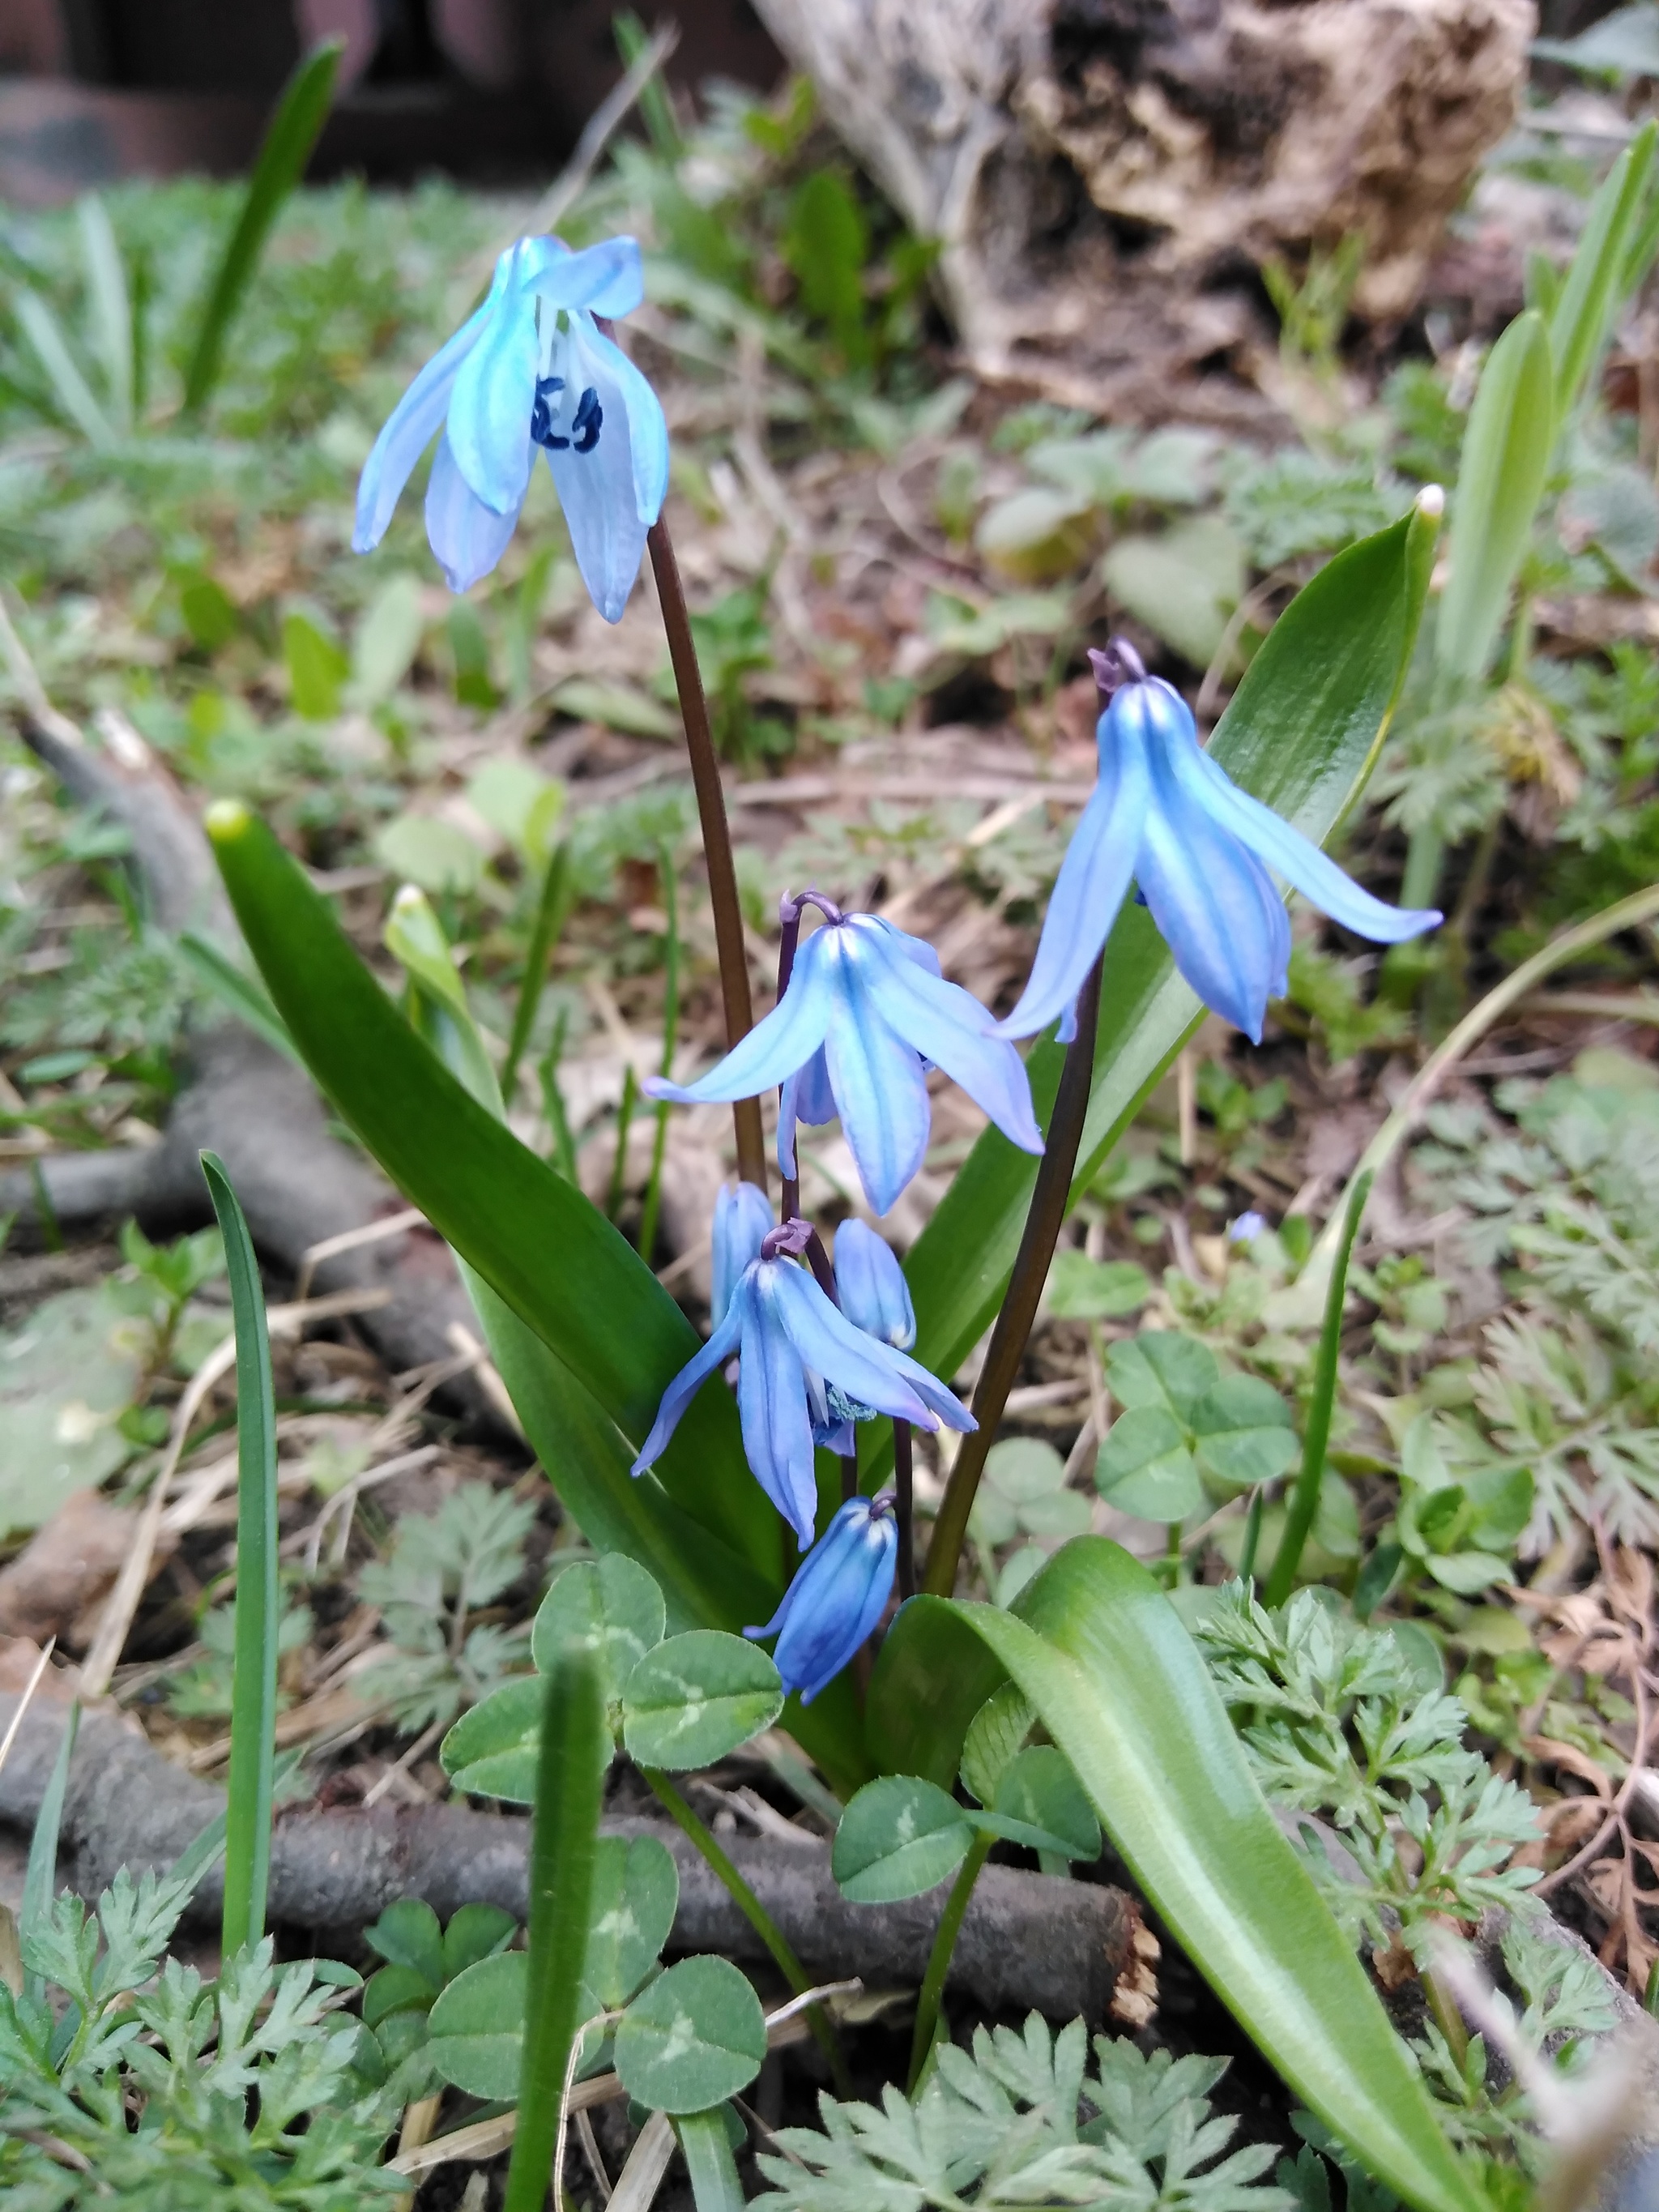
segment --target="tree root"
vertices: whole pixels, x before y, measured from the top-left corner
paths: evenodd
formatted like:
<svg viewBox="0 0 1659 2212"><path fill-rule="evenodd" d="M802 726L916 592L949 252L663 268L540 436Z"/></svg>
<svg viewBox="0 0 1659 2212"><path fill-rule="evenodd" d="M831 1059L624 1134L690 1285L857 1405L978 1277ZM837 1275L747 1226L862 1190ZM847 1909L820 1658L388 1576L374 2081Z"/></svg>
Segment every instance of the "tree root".
<svg viewBox="0 0 1659 2212"><path fill-rule="evenodd" d="M31 1170L0 1175L0 1214L15 1213L20 1231L43 1231L36 1175L59 1226L83 1230L133 1215L151 1231L173 1231L212 1218L198 1154L210 1148L223 1158L262 1254L292 1272L313 1245L403 1211L403 1203L369 1160L331 1133L322 1104L306 1074L232 1016L210 1013L190 1029L185 1071L161 1143L144 1147L43 1156ZM104 811L126 829L154 921L171 933L191 926L233 949L238 936L206 840L187 801L163 765L125 724L118 749L96 750L65 720L25 714L20 718L26 741L79 801ZM319 1290L382 1289L389 1299L361 1323L395 1370L453 1358L455 1323L476 1332L476 1320L448 1250L433 1231L420 1226L327 1260L316 1271ZM470 1376L453 1386L470 1412L499 1422Z"/></svg>
<svg viewBox="0 0 1659 2212"><path fill-rule="evenodd" d="M280 1808L275 1826L270 1869L270 1914L319 1940L357 1931L398 1896L422 1897L445 1917L466 1901L494 1902L523 1918L526 1910L529 1820L446 1804L406 1808ZM1115 1888L990 1866L980 1877L954 1955L951 1985L988 2010L1037 2008L1052 2017L1144 2026L1156 2007L1155 1942L1133 1899ZM130 1723L96 1709L84 1715L72 1763L61 1836L60 1876L90 1898L123 1866L167 1868L224 1808L224 1791L175 1767ZM859 1974L874 1987L920 1984L941 1905L937 1893L886 1907L851 1905L835 1885L824 1844L731 1835L721 1842L797 1953L812 1970L834 1978ZM693 1846L668 1823L629 1816L605 1820L606 1834L658 1834L676 1857L681 1892L671 1948L759 1960L766 1955L753 1930ZM27 1833L37 1814L63 1733L64 1705L56 1701L29 1711L0 1778L0 1826ZM204 1879L192 1904L195 1918L216 1917L220 1891L216 1870ZM8 1726L17 1699L0 1697L0 1735Z"/></svg>

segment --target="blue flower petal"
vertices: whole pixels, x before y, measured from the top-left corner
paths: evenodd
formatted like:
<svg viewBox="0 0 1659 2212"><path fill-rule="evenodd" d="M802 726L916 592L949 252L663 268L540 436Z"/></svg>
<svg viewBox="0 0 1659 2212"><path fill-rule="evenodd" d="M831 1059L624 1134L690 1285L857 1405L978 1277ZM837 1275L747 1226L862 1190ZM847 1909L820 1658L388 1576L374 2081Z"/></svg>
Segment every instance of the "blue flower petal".
<svg viewBox="0 0 1659 2212"><path fill-rule="evenodd" d="M445 420L457 375L491 313L501 282L500 272L489 298L419 372L380 432L360 477L352 544L355 552L367 553L379 544L409 477L421 454Z"/></svg>
<svg viewBox="0 0 1659 2212"><path fill-rule="evenodd" d="M619 621L638 574L647 530L657 518L668 482L668 438L661 407L648 382L614 343L594 331L588 318L578 314L554 357L556 372L565 380L558 421L562 434L569 435L572 414L587 392L596 394L600 413L599 435L585 449L579 437L548 450L548 460L580 572L594 605L607 622Z"/></svg>
<svg viewBox="0 0 1659 2212"><path fill-rule="evenodd" d="M862 1332L838 1310L808 1273L787 1261L761 1262L761 1273L771 1272L767 1291L778 1326L787 1333L800 1361L867 1406L933 1430L940 1425L923 1398L904 1373L916 1364Z"/></svg>
<svg viewBox="0 0 1659 2212"><path fill-rule="evenodd" d="M810 1701L847 1664L876 1627L890 1594L896 1562L896 1528L890 1512L873 1512L870 1500L860 1498L844 1504L801 1565L771 1623L744 1632L752 1638L777 1634L775 1658L787 1690L799 1690L804 1705Z"/></svg>
<svg viewBox="0 0 1659 2212"><path fill-rule="evenodd" d="M665 1450L683 1413L705 1379L722 1364L739 1346L742 1319L742 1300L734 1297L708 1342L672 1380L665 1392L652 1427L629 1472L635 1477L647 1470Z"/></svg>
<svg viewBox="0 0 1659 2212"><path fill-rule="evenodd" d="M799 1273L791 1263L759 1261L745 1276L731 1309L743 1316L738 1400L745 1456L756 1478L805 1546L811 1543L817 1509L817 1489L805 1378L801 1358L776 1310L775 1277Z"/></svg>
<svg viewBox="0 0 1659 2212"><path fill-rule="evenodd" d="M916 1340L916 1321L911 1295L899 1261L886 1242L866 1224L854 1217L842 1223L836 1231L833 1258L836 1288L842 1312L860 1330L896 1348L906 1349Z"/></svg>
<svg viewBox="0 0 1659 2212"><path fill-rule="evenodd" d="M781 1084L823 1046L834 1002L834 981L822 951L823 943L835 933L820 930L802 948L782 1000L726 1056L692 1085L678 1085L659 1078L647 1078L642 1087L648 1097L687 1103L724 1103L757 1095Z"/></svg>
<svg viewBox="0 0 1659 2212"><path fill-rule="evenodd" d="M644 297L641 254L636 240L624 234L574 252L556 237L544 236L524 240L519 282L550 310L581 310L609 318L624 317L639 306Z"/></svg>
<svg viewBox="0 0 1659 2212"><path fill-rule="evenodd" d="M1121 694L1099 725L1099 780L1072 836L1052 893L1032 969L1018 1005L998 1026L998 1034L1007 1038L1029 1036L1064 1015L1074 1001L1111 929L1133 878L1151 790L1145 733L1139 715L1117 713Z"/></svg>
<svg viewBox="0 0 1659 2212"><path fill-rule="evenodd" d="M1267 998L1279 981L1283 904L1257 860L1177 783L1161 757L1154 767L1154 796L1143 833L1137 874L1152 914L1183 976L1206 1004L1259 1043Z"/></svg>
<svg viewBox="0 0 1659 2212"><path fill-rule="evenodd" d="M980 1105L1012 1142L1030 1152L1041 1153L1044 1140L1036 1121L1024 1066L1011 1042L997 1035L987 1010L968 991L931 973L866 927L864 917L854 915L847 926L853 953L871 1000L896 1036L908 1042L921 1056L939 1066Z"/></svg>
<svg viewBox="0 0 1659 2212"><path fill-rule="evenodd" d="M430 475L425 504L425 519L428 541L453 592L462 593L495 567L517 525L518 509L498 514L477 496L461 475L447 435L440 444Z"/></svg>
<svg viewBox="0 0 1659 2212"><path fill-rule="evenodd" d="M533 302L511 278L456 375L447 418L447 436L459 471L478 499L498 514L517 513L526 495L533 455L528 434L536 393L539 348Z"/></svg>
<svg viewBox="0 0 1659 2212"><path fill-rule="evenodd" d="M798 1179L795 1133L798 1122L817 1127L836 1119L836 1109L823 1051L820 1048L783 1082L780 1097L775 1151L781 1175L790 1181Z"/></svg>
<svg viewBox="0 0 1659 2212"><path fill-rule="evenodd" d="M738 1280L750 1264L758 1257L763 1241L775 1223L769 1196L751 1183L742 1182L721 1187L716 1199L712 1231L712 1314L716 1322L724 1317Z"/></svg>
<svg viewBox="0 0 1659 2212"><path fill-rule="evenodd" d="M886 1024L864 983L866 977L854 964L847 926L818 933L837 940L836 997L823 1048L830 1079L842 1127L871 1206L878 1215L888 1212L921 1164L931 1134L931 1105L917 1049Z"/></svg>
<svg viewBox="0 0 1659 2212"><path fill-rule="evenodd" d="M1215 818L1330 918L1373 942L1390 944L1406 941L1437 926L1443 919L1439 911L1404 909L1381 901L1356 884L1335 861L1260 801L1234 785L1221 767L1195 745L1175 752L1177 773Z"/></svg>

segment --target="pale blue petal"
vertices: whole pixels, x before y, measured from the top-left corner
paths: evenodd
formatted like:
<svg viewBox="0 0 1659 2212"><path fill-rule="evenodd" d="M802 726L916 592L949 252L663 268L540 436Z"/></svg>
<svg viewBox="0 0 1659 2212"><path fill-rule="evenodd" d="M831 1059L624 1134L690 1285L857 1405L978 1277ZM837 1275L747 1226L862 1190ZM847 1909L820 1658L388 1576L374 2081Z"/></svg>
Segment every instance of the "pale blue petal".
<svg viewBox="0 0 1659 2212"><path fill-rule="evenodd" d="M805 1382L801 1359L777 1314L770 1278L790 1263L761 1261L743 1283L731 1310L743 1315L738 1399L745 1457L758 1483L805 1546L812 1540L817 1506L816 1474Z"/></svg>
<svg viewBox="0 0 1659 2212"><path fill-rule="evenodd" d="M629 1474L637 1476L647 1469L665 1449L682 1415L704 1380L721 1366L739 1344L742 1300L735 1298L707 1343L668 1386L659 1406L657 1415Z"/></svg>
<svg viewBox="0 0 1659 2212"><path fill-rule="evenodd" d="M445 420L458 373L492 311L499 278L490 297L422 368L383 426L359 478L352 550L359 553L371 551L383 536L397 502L418 459Z"/></svg>
<svg viewBox="0 0 1659 2212"><path fill-rule="evenodd" d="M608 622L619 621L637 576L648 527L656 520L667 484L668 436L660 405L647 380L615 344L592 330L586 318L578 316L555 357L555 369L565 380L556 424L566 436L584 391L593 390L602 411L599 437L586 452L574 441L548 451L548 460L584 583L596 607Z"/></svg>
<svg viewBox="0 0 1659 2212"><path fill-rule="evenodd" d="M1150 793L1145 738L1138 718L1107 714L1101 725L1099 781L1072 836L1052 893L1032 969L1018 1005L997 1029L1006 1038L1030 1036L1059 1018L1071 1006L1112 928L1133 876Z"/></svg>
<svg viewBox="0 0 1659 2212"><path fill-rule="evenodd" d="M787 1689L799 1691L805 1705L852 1659L878 1623L892 1587L896 1560L896 1528L890 1512L872 1516L869 1500L856 1498L843 1505L802 1564L773 1620L763 1628L745 1630L750 1638L778 1634L775 1659Z"/></svg>
<svg viewBox="0 0 1659 2212"><path fill-rule="evenodd" d="M1017 1146L1039 1154L1044 1140L1035 1118L1024 1065L1012 1042L996 1034L991 1016L972 994L898 954L890 943L863 929L861 916L848 924L853 955L866 991L890 1030L953 1079Z"/></svg>
<svg viewBox="0 0 1659 2212"><path fill-rule="evenodd" d="M911 1295L899 1261L885 1241L860 1219L850 1218L842 1223L836 1231L833 1260L837 1293L843 1313L858 1328L896 1348L907 1348L915 1341L916 1322Z"/></svg>
<svg viewBox="0 0 1659 2212"><path fill-rule="evenodd" d="M794 1110L799 1121L810 1126L821 1126L835 1120L837 1111L824 1053L821 1048L805 1061L797 1073L793 1095Z"/></svg>
<svg viewBox="0 0 1659 2212"><path fill-rule="evenodd" d="M863 984L864 975L843 942L824 1050L829 1074L842 1125L872 1208L880 1215L888 1212L922 1163L931 1133L931 1106L917 1050L888 1026ZM844 941L850 934L845 927L818 933Z"/></svg>
<svg viewBox="0 0 1659 2212"><path fill-rule="evenodd" d="M625 317L640 305L643 297L642 263L638 240L624 234L574 252L556 237L543 236L521 240L520 283L550 309L584 310L609 318Z"/></svg>
<svg viewBox="0 0 1659 2212"><path fill-rule="evenodd" d="M823 1045L835 996L832 975L818 946L833 932L818 932L803 948L782 1000L716 1066L690 1085L678 1085L659 1078L647 1079L642 1087L649 1097L687 1103L725 1103L757 1095L780 1085Z"/></svg>
<svg viewBox="0 0 1659 2212"><path fill-rule="evenodd" d="M883 916L869 915L857 917L861 925L873 927L915 964L937 978L943 974L940 961L936 950L926 940L902 931Z"/></svg>
<svg viewBox="0 0 1659 2212"><path fill-rule="evenodd" d="M512 276L456 376L447 415L447 434L459 471L477 496L497 513L517 512L526 495L533 453L527 443L536 392L539 349L533 302Z"/></svg>
<svg viewBox="0 0 1659 2212"><path fill-rule="evenodd" d="M896 1373L913 1388L940 1425L963 1433L974 1431L978 1425L973 1415L952 1391L907 1352L893 1348L887 1355Z"/></svg>
<svg viewBox="0 0 1659 2212"><path fill-rule="evenodd" d="M1154 795L1143 836L1137 874L1149 908L1183 976L1205 1003L1259 1043L1267 997L1276 986L1283 943L1268 909L1277 908L1282 923L1282 903L1254 854L1190 797L1160 760L1154 775Z"/></svg>
<svg viewBox="0 0 1659 2212"><path fill-rule="evenodd" d="M430 475L425 504L425 519L428 541L453 592L464 592L495 567L517 525L518 509L499 514L477 498L462 477L447 436L440 444Z"/></svg>
<svg viewBox="0 0 1659 2212"><path fill-rule="evenodd" d="M1221 767L1195 745L1174 756L1183 782L1217 819L1331 919L1371 941L1388 944L1406 941L1437 926L1443 918L1439 911L1403 909L1380 900L1355 883L1331 858L1263 804L1233 784Z"/></svg>
<svg viewBox="0 0 1659 2212"><path fill-rule="evenodd" d="M735 1185L723 1185L717 1195L712 1230L712 1312L716 1322L725 1316L736 1285L748 1266L759 1256L762 1242L775 1223L769 1196L753 1184L740 1181Z"/></svg>
<svg viewBox="0 0 1659 2212"><path fill-rule="evenodd" d="M931 1430L939 1425L925 1401L907 1378L905 1370L915 1369L915 1363L863 1333L837 1310L809 1273L788 1262L776 1261L764 1294L770 1297L778 1325L788 1334L800 1361L840 1387L848 1395L890 1415L908 1419Z"/></svg>

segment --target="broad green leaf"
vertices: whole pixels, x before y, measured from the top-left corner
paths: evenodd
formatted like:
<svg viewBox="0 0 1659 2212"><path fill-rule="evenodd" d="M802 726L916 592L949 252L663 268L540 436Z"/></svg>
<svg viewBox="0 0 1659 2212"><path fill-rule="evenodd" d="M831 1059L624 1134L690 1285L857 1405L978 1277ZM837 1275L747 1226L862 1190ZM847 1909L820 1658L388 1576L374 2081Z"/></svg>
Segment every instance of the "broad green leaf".
<svg viewBox="0 0 1659 2212"><path fill-rule="evenodd" d="M505 1949L519 1926L513 1915L498 1906L483 1903L471 1903L459 1908L445 1928L443 1936L443 1965L445 1979L453 1978L479 1960Z"/></svg>
<svg viewBox="0 0 1659 2212"><path fill-rule="evenodd" d="M1438 501L1427 496L1399 523L1336 556L1296 597L1251 662L1207 748L1234 780L1318 843L1324 843L1364 786L1405 678L1429 580L1437 528ZM1036 1163L993 1129L985 1132L904 1262L920 1328L914 1354L936 1375L952 1376L994 1315L1012 1268L1035 1179ZM1092 1093L1073 1187L1073 1200L1092 1180L1197 1019L1200 1002L1178 975L1146 910L1128 902L1109 942ZM1027 1060L1039 1121L1048 1119L1063 1053L1052 1041L1042 1042ZM868 1490L890 1456L890 1431L872 1423L860 1450Z"/></svg>
<svg viewBox="0 0 1659 2212"><path fill-rule="evenodd" d="M1163 1408L1184 1425L1189 1423L1195 1406L1218 1383L1219 1370L1213 1354L1200 1340L1174 1331L1144 1331L1138 1335L1113 1344L1107 1357L1108 1378L1112 1392L1127 1409Z"/></svg>
<svg viewBox="0 0 1659 2212"><path fill-rule="evenodd" d="M469 894L476 890L483 877L485 857L479 847L455 823L420 813L404 812L383 824L374 837L374 855L390 872L434 896L453 893Z"/></svg>
<svg viewBox="0 0 1659 2212"><path fill-rule="evenodd" d="M283 655L289 679L292 702L296 712L306 720L328 720L338 714L343 686L350 666L340 647L303 613L291 612L284 617L282 630Z"/></svg>
<svg viewBox="0 0 1659 2212"><path fill-rule="evenodd" d="M936 1783L913 1776L890 1773L866 1785L853 1798L838 1825L832 1850L832 1872L844 1895L856 1904L885 1904L921 1894L949 1878L962 1863L972 1842L972 1831L962 1808Z"/></svg>
<svg viewBox="0 0 1659 2212"><path fill-rule="evenodd" d="M407 676L419 650L423 628L421 580L416 574L404 570L387 577L370 599L358 623L353 638L350 691L354 703L367 709L389 698Z"/></svg>
<svg viewBox="0 0 1659 2212"><path fill-rule="evenodd" d="M398 2011L428 2011L441 1987L412 1966L390 1964L373 1974L365 1985L360 2014L365 2026L373 2028Z"/></svg>
<svg viewBox="0 0 1659 2212"><path fill-rule="evenodd" d="M241 620L238 607L217 580L199 569L184 572L179 578L179 613L194 643L208 653L216 653L238 633Z"/></svg>
<svg viewBox="0 0 1659 2212"><path fill-rule="evenodd" d="M447 1967L442 1934L437 1916L429 1904L417 1899L405 1898L394 1900L364 1933L370 1948L391 1966L416 1973L435 1996L453 1970Z"/></svg>
<svg viewBox="0 0 1659 2212"><path fill-rule="evenodd" d="M1085 1321L1121 1317L1139 1310L1152 1297L1152 1283L1144 1268L1131 1261L1096 1261L1073 1247L1057 1252L1049 1273L1046 1293L1047 1310L1054 1318Z"/></svg>
<svg viewBox="0 0 1659 2212"><path fill-rule="evenodd" d="M1173 1523L1185 1519L1202 1508L1206 1498L1183 1426L1166 1407L1151 1405L1129 1407L1114 1423L1097 1455L1095 1471L1097 1487L1116 1510L1141 1518Z"/></svg>
<svg viewBox="0 0 1659 2212"><path fill-rule="evenodd" d="M1003 1439L992 1447L988 1455L984 1479L1015 1506L1023 1506L1057 1491L1064 1482L1064 1462L1055 1448L1041 1439L1017 1437Z"/></svg>
<svg viewBox="0 0 1659 2212"><path fill-rule="evenodd" d="M508 1681L462 1716L447 1733L440 1747L440 1761L457 1793L495 1797L526 1805L534 1802L539 1733L544 1690L539 1676Z"/></svg>
<svg viewBox="0 0 1659 2212"><path fill-rule="evenodd" d="M558 1576L538 1609L532 1628L532 1653L537 1667L545 1672L556 1652L571 1641L584 1644L598 1653L608 1705L620 1701L623 1686L641 1659L662 1641L666 1623L663 1595L649 1573L624 1554L614 1553L568 1567Z"/></svg>
<svg viewBox="0 0 1659 2212"><path fill-rule="evenodd" d="M1465 434L1449 549L1449 578L1442 599L1435 637L1436 662L1448 676L1474 681L1484 674L1504 620L1512 585L1530 536L1556 434L1555 385L1547 327L1538 311L1529 311L1513 320L1495 344L1484 366Z"/></svg>
<svg viewBox="0 0 1659 2212"><path fill-rule="evenodd" d="M1622 301L1622 288L1629 250L1647 192L1658 133L1650 121L1620 154L1591 202L1576 249L1550 313L1549 329L1557 428L1577 404Z"/></svg>
<svg viewBox="0 0 1659 2212"><path fill-rule="evenodd" d="M714 1630L694 1630L660 1643L637 1663L623 1686L623 1736L629 1755L640 1765L683 1771L712 1765L770 1725L782 1708L784 1692L771 1657L752 1644Z"/></svg>
<svg viewBox="0 0 1659 2212"><path fill-rule="evenodd" d="M116 1424L132 1400L143 1372L146 1332L137 1328L119 1284L109 1282L64 1291L39 1304L18 1326L0 1331L0 1539L46 1523L73 1493L99 1485L131 1456L133 1446Z"/></svg>
<svg viewBox="0 0 1659 2212"><path fill-rule="evenodd" d="M445 2080L470 2094L493 2101L514 2102L517 2098L521 2061L529 1960L525 1951L510 1951L479 1960L453 1979L433 2004L428 2018L428 2049L433 2062Z"/></svg>
<svg viewBox="0 0 1659 2212"><path fill-rule="evenodd" d="M734 1966L718 1957L698 1955L672 1966L636 1999L617 2027L615 2041L615 2068L631 2095L645 2106L674 2114L702 2112L746 2087L755 2077L766 2054L766 2027L760 2002L748 1980Z"/></svg>
<svg viewBox="0 0 1659 2212"><path fill-rule="evenodd" d="M1106 1831L1179 1943L1290 2085L1376 2175L1419 2212L1476 2212L1480 2200L1442 2134L1423 2084L1355 1955L1264 1801L1200 1657L1152 1577L1117 1545L1085 1537L1060 1552L1020 1598L1017 1612L921 1597L901 1610L878 1659L869 1696L872 1742L884 1764L949 1780L968 1724L999 1674L1016 1682L1077 1774Z"/></svg>
<svg viewBox="0 0 1659 2212"><path fill-rule="evenodd" d="M624 2004L649 1972L672 1932L678 1901L678 1876L672 1852L655 1837L641 1836L629 1840L613 1837L600 1838L595 1867L592 1925L583 1977L585 2017Z"/></svg>
<svg viewBox="0 0 1659 2212"><path fill-rule="evenodd" d="M993 1805L1002 1776L1024 1747L1036 1718L1034 1709L1015 1685L1006 1681L976 1711L964 1737L960 1769L962 1783L981 1805Z"/></svg>
<svg viewBox="0 0 1659 2212"><path fill-rule="evenodd" d="M1100 1854L1101 1832L1093 1808L1065 1755L1052 1746L1038 1745L1020 1751L1004 1770L997 1786L992 1808L997 1833L1039 1850L1056 1850L1069 1858L1091 1862ZM977 1825L988 1825L981 1816Z"/></svg>
<svg viewBox="0 0 1659 2212"><path fill-rule="evenodd" d="M1286 1406L1271 1385L1258 1377L1235 1375L1222 1377L1194 1407L1190 1416L1198 1464L1204 1473L1236 1489L1249 1488L1284 1474L1298 1458L1299 1446Z"/></svg>
<svg viewBox="0 0 1659 2212"><path fill-rule="evenodd" d="M1229 619L1243 595L1247 580L1246 546L1220 515L1208 514L1182 522L1158 534L1127 536L1110 545L1101 563L1102 578L1113 599L1196 666L1206 667L1223 644Z"/></svg>

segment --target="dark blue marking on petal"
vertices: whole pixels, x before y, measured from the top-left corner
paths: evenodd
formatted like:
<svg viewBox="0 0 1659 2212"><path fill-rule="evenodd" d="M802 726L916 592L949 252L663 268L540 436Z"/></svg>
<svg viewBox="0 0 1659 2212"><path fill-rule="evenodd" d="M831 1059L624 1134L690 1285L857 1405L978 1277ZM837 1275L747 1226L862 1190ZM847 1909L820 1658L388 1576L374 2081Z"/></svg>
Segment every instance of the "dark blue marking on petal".
<svg viewBox="0 0 1659 2212"><path fill-rule="evenodd" d="M552 412L549 405L549 396L565 389L565 380L556 375L538 379L531 420L530 434L535 443L547 448L562 448L568 445L569 441L556 434L553 428Z"/></svg>
<svg viewBox="0 0 1659 2212"><path fill-rule="evenodd" d="M603 410L595 388L588 386L581 393L574 420L572 444L574 452L581 455L591 452L599 441L603 419Z"/></svg>

